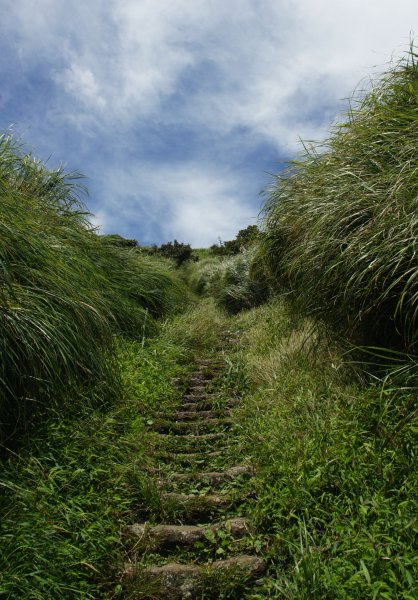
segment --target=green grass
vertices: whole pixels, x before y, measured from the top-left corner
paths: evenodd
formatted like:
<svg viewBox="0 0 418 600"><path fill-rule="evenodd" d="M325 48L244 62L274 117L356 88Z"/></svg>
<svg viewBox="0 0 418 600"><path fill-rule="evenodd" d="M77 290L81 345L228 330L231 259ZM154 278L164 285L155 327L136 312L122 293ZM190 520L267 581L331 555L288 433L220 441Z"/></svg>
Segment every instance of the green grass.
<svg viewBox="0 0 418 600"><path fill-rule="evenodd" d="M248 593L248 598L315 599L414 599L417 594L418 568L416 538L418 504L413 491L417 489L416 436L416 410L414 393L367 384L346 361L346 354L329 337L324 327L305 317L298 316L286 301L280 299L235 318L235 327L242 332L240 347L230 354L230 389L242 394L244 407L241 418L241 447L243 454L252 457L259 472L252 489L256 497L248 515L259 534L264 535L264 550L270 561L269 574L259 592Z"/></svg>
<svg viewBox="0 0 418 600"><path fill-rule="evenodd" d="M217 356L227 366L225 375L213 384L220 406L232 396L243 398L231 444L213 464L218 468L252 460L258 475L243 484L247 499L239 509L255 528L247 549L255 549L269 561L269 571L260 586L236 591L223 581L214 593L222 597L334 600L414 600L418 595L416 417L416 205L418 186L416 158L418 73L414 50L355 100L345 121L335 127L327 143L306 148L306 154L274 182L265 207L265 228L261 249L221 260L208 258L206 250L199 252L200 262L186 266L178 274L205 298L177 316L160 323L189 302L187 293L169 265L96 234L90 224L78 175L49 170L7 137L0 138L0 308L1 320L0 405L2 457L0 480L0 597L13 599L135 597L136 591L124 576L138 562L138 552L123 540L123 526L140 518L156 519L176 512L160 502L156 481L160 469L170 474L174 466L160 467L153 456L160 441L146 429L158 413L175 409L194 355ZM201 558L213 558L232 549L230 539L202 549ZM356 365L348 350L353 342L369 346ZM273 287L287 294L262 305ZM241 335L227 340L230 329ZM239 495L241 483L230 490Z"/></svg>
<svg viewBox="0 0 418 600"><path fill-rule="evenodd" d="M416 352L417 276L416 262L418 174L416 155L418 140L418 69L416 53L413 49L366 90L353 98L349 112L341 122L333 127L329 139L322 143L306 144L304 153L299 160L292 162L285 173L278 176L268 191L265 206L265 227L262 257L282 290L290 291L304 313L321 317L358 343L391 347L410 353Z"/></svg>
<svg viewBox="0 0 418 600"><path fill-rule="evenodd" d="M146 344L119 339L117 357L121 369L120 390L111 407L92 408L82 393L72 397L72 408L31 435L31 445L3 463L0 481L2 491L0 505L0 598L43 599L117 597L122 587L119 580L129 558L120 532L126 524L134 521L138 511L149 509L154 497L148 471L151 438L146 429L146 423L157 407L162 410L175 404L178 393L171 384L171 379L181 376L189 369L185 363L188 355L181 347L155 340Z"/></svg>
<svg viewBox="0 0 418 600"><path fill-rule="evenodd" d="M234 256L223 258L206 258L188 267L188 275L191 288L197 294L215 297L218 306L224 309L231 314L256 306L266 301L269 294L269 288L264 278L260 277L260 272L254 273L253 269L255 254L255 249L251 249Z"/></svg>
<svg viewBox="0 0 418 600"><path fill-rule="evenodd" d="M57 411L78 387L102 383L103 401L118 375L114 359L113 333L121 333L127 337L141 339L156 330L155 319L166 315L184 304L187 294L173 274L134 252L114 245L94 232L82 201L83 189L77 174L65 174L61 169L51 171L27 154L9 137L3 136L0 140L0 311L2 324L0 338L0 421L0 442L8 448L33 419L44 419L49 411Z"/></svg>

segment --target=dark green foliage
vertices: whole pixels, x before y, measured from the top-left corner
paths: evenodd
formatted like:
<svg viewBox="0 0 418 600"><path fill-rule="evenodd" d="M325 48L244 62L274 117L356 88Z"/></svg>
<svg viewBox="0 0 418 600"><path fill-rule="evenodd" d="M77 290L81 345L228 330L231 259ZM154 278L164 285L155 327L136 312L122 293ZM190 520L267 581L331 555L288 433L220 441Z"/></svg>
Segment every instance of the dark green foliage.
<svg viewBox="0 0 418 600"><path fill-rule="evenodd" d="M259 237L259 228L255 225L251 225L246 228L239 231L235 239L230 241L220 242L211 246L209 249L209 253L214 256L231 256L247 250L256 243Z"/></svg>
<svg viewBox="0 0 418 600"><path fill-rule="evenodd" d="M418 173L416 164L418 141L418 67L415 53L411 53L371 87L368 93L354 102L346 120L334 128L331 137L323 144L306 148L301 160L291 163L286 173L277 177L269 192L265 208L265 227L262 254L272 273L283 288L292 292L295 299L305 312L321 316L362 343L392 346L412 352L416 344L417 287Z"/></svg>
<svg viewBox="0 0 418 600"><path fill-rule="evenodd" d="M236 240L226 241L224 242L220 240L218 244L213 244L209 249L209 254L213 256L232 256L238 254L240 251L239 245L237 244Z"/></svg>
<svg viewBox="0 0 418 600"><path fill-rule="evenodd" d="M259 235L259 230L257 225L251 225L246 228L239 231L236 237L236 241L241 250L245 250L255 244L258 239Z"/></svg>
<svg viewBox="0 0 418 600"><path fill-rule="evenodd" d="M185 244L174 240L174 242L170 242L163 244L159 246L154 245L146 249L146 252L151 255L155 254L163 257L171 259L175 261L177 267L180 267L183 263L187 261L195 258L193 255L193 251L190 244Z"/></svg>
<svg viewBox="0 0 418 600"><path fill-rule="evenodd" d="M107 242L116 246L128 248L138 247L138 241L134 239L128 239L123 237L118 234L101 235L101 237Z"/></svg>

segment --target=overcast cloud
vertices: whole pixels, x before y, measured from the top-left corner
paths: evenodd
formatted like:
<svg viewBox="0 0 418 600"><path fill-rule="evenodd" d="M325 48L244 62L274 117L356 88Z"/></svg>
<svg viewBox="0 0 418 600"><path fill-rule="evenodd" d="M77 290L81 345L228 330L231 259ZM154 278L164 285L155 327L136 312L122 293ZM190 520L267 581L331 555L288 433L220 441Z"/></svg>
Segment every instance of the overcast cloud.
<svg viewBox="0 0 418 600"><path fill-rule="evenodd" d="M202 246L233 237L239 229L254 222L260 209L260 191L269 181L268 173L281 169L281 161L295 157L299 139L323 139L332 120L348 106L343 100L365 76L382 71L389 60L405 51L418 22L417 0L349 0L91 0L81 3L75 0L0 0L1 15L0 62L2 85L0 96L1 130L13 127L41 158L50 158L51 166L64 162L69 170L79 169L87 176L90 195L88 205L103 232L117 232L149 244L175 239Z"/></svg>

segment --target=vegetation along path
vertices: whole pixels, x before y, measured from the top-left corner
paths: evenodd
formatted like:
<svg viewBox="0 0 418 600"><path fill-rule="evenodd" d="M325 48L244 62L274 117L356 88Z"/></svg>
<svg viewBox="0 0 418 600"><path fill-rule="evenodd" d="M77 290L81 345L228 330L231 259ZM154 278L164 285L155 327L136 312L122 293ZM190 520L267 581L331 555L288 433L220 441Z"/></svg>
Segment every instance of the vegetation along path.
<svg viewBox="0 0 418 600"><path fill-rule="evenodd" d="M412 47L409 54L353 101L349 112L323 143L305 146L305 152L276 177L266 194L261 231L253 227L239 232L236 240L191 252L190 245L176 242L150 248L116 235L98 235L81 200L83 191L72 174L47 169L8 134L0 137L0 596L2 600L139 600L192 598L203 600L418 600L417 440L418 309L417 231L418 55Z"/></svg>
<svg viewBox="0 0 418 600"><path fill-rule="evenodd" d="M238 398L223 399L217 387L222 379L225 362L217 356L196 359L195 367L188 380L176 411L155 413L155 419L148 421L155 438L154 456L157 465L155 476L159 490L160 506L153 518L127 526L125 533L128 539L134 542L134 555L139 558L139 568L131 564L126 566L125 577L134 581L132 587L137 589L139 597L180 599L189 598L232 597L251 582L259 583L266 568L265 562L253 552L249 553L251 534L250 527L243 515L246 499L242 484L247 479L254 476L253 467L249 462L235 464L231 450L234 443L234 412L240 403ZM229 332L223 335L226 342L236 341L236 334Z"/></svg>

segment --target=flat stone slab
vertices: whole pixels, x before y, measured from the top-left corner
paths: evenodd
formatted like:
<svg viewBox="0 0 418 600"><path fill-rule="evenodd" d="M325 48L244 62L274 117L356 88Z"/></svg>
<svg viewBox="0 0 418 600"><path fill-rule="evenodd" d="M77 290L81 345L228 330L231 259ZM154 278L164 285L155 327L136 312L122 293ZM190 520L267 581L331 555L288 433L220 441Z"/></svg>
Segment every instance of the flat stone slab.
<svg viewBox="0 0 418 600"><path fill-rule="evenodd" d="M188 598L203 598L199 592L203 591L204 584L209 585L212 578L216 579L221 573L238 581L247 580L262 576L266 568L264 561L255 556L240 555L229 559L218 561L201 566L186 564L170 563L160 567L151 567L144 570L144 575L150 580L158 583L159 591L157 598L167 598L171 600L178 600Z"/></svg>
<svg viewBox="0 0 418 600"><path fill-rule="evenodd" d="M249 466L235 466L221 472L216 472L184 473L173 474L171 478L180 481L189 481L191 480L207 482L209 485L214 486L219 485L225 482L232 481L241 476L249 476L253 475L253 471L252 467L248 465Z"/></svg>
<svg viewBox="0 0 418 600"><path fill-rule="evenodd" d="M184 494L173 492L166 492L159 495L165 508L169 514L173 513L177 516L188 520L189 524L204 521L213 514L231 508L234 502L229 495L203 494L205 495L188 494Z"/></svg>
<svg viewBox="0 0 418 600"><path fill-rule="evenodd" d="M204 385L209 379L205 377L203 373L201 372L190 378L188 382L190 386L191 385Z"/></svg>
<svg viewBox="0 0 418 600"><path fill-rule="evenodd" d="M224 362L219 360L220 359L206 358L200 358L196 360L196 364L200 366L211 367L213 367L212 368L216 366L220 367L224 367L225 363Z"/></svg>
<svg viewBox="0 0 418 600"><path fill-rule="evenodd" d="M241 401L238 399L232 399L225 402L218 402L211 400L202 400L198 399L193 402L183 402L180 404L180 408L185 411L203 411L207 410L224 411L241 405ZM220 406L222 408L217 408ZM216 406L216 408L213 407Z"/></svg>
<svg viewBox="0 0 418 600"><path fill-rule="evenodd" d="M207 386L205 384L199 383L191 383L187 388L187 393L189 394L193 393L194 394L203 394Z"/></svg>
<svg viewBox="0 0 418 600"><path fill-rule="evenodd" d="M228 428L233 425L233 420L226 418L209 418L204 420L185 422L180 422L156 419L150 426L151 429L158 432L171 432L178 435L186 435L194 432L197 433L208 432L219 427Z"/></svg>
<svg viewBox="0 0 418 600"><path fill-rule="evenodd" d="M182 448L189 446L198 446L201 444L206 447L207 443L213 442L218 440L225 439L225 433L219 432L221 433L212 433L191 435L187 435L181 436ZM159 440L160 439L162 443L169 442L173 442L173 437L170 433L160 433L156 432L155 434ZM179 447L177 438L174 438L175 443L177 448Z"/></svg>
<svg viewBox="0 0 418 600"><path fill-rule="evenodd" d="M223 452L219 450L219 451L206 452L202 453L168 453L157 455L157 457L167 463L172 463L191 464L198 463L204 461L206 462L212 459L218 458L223 455Z"/></svg>
<svg viewBox="0 0 418 600"><path fill-rule="evenodd" d="M197 542L203 542L207 541L207 534L210 532L215 534L220 531L227 532L235 539L240 539L247 533L248 527L244 518L236 518L217 523L210 525L201 526L185 525L164 525L151 526L148 524L134 524L127 527L125 531L126 535L138 541L141 545L146 547L155 551L169 550L178 547L188 547L192 546Z"/></svg>
<svg viewBox="0 0 418 600"><path fill-rule="evenodd" d="M180 411L173 413L172 417L176 422L181 421L194 421L212 419L218 418L224 414L225 414L225 411L209 410L202 410L200 411L194 410L190 411Z"/></svg>
<svg viewBox="0 0 418 600"><path fill-rule="evenodd" d="M191 393L187 393L182 396L182 397L183 402L184 400L188 402L198 403L202 401L211 401L209 400L214 399L218 398L218 395L214 393L203 393L197 394Z"/></svg>

